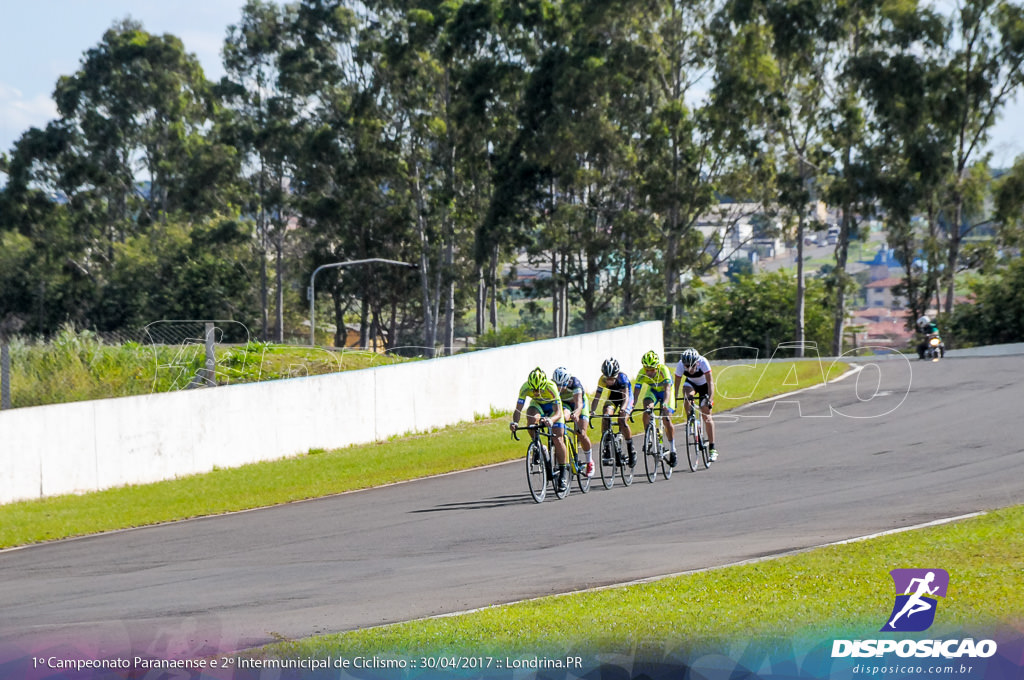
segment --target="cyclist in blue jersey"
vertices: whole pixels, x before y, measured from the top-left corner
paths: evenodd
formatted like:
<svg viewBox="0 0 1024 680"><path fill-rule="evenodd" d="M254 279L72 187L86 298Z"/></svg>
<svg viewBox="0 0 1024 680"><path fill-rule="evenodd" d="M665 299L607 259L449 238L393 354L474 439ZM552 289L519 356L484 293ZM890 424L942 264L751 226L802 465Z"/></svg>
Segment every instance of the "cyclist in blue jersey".
<svg viewBox="0 0 1024 680"><path fill-rule="evenodd" d="M556 485L559 493L563 493L568 485L567 453L564 438L565 427L559 391L554 382L549 379L541 368L537 367L529 375L527 380L521 388L510 426L512 432L516 431L527 397L531 403L526 410L527 425L539 424L551 427L554 456L557 467ZM536 431L531 431L533 438L537 439Z"/></svg>
<svg viewBox="0 0 1024 680"><path fill-rule="evenodd" d="M617 413L620 430L628 446L628 463L629 467L635 467L637 458L627 418L631 411L633 404L632 383L628 375L621 371L619 363L615 358L608 358L602 364L602 374L598 380L598 385L590 415L592 420L596 408L601 404L603 416L611 416ZM602 418L602 432L607 431L611 426L610 417Z"/></svg>
<svg viewBox="0 0 1024 680"><path fill-rule="evenodd" d="M557 367L552 374L552 380L559 389L565 421L578 423L576 430L579 448L585 456L584 471L589 478L593 476L595 468L592 458L592 444L588 434L589 416L587 412L587 397L581 381L570 373L565 367Z"/></svg>
<svg viewBox="0 0 1024 680"><path fill-rule="evenodd" d="M670 447L668 462L673 469L677 462L677 454L674 439L674 429L671 417L675 411L675 395L673 374L662 361L656 351L652 350L643 354L641 370L636 379L634 401L638 401L644 386L648 386L649 393L644 397L642 408L653 408L656 415L663 417L665 438ZM644 413L644 426L647 427L652 416ZM639 404L634 408L641 408Z"/></svg>

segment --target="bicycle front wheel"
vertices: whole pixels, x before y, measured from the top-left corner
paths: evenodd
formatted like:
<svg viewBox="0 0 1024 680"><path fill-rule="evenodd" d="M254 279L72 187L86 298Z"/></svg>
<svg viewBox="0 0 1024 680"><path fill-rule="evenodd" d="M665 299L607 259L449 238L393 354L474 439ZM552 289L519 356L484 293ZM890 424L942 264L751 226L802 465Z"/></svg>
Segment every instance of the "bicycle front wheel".
<svg viewBox="0 0 1024 680"><path fill-rule="evenodd" d="M578 448L574 437L569 440L567 435L567 445L571 472L575 475L578 486L581 492L585 494L589 492L590 488L591 478L586 475L585 466L585 462L580 460L578 454Z"/></svg>
<svg viewBox="0 0 1024 680"><path fill-rule="evenodd" d="M703 425L703 421L700 421L699 426L699 443L701 450L705 469L709 469L711 464L710 451L705 437L705 433Z"/></svg>
<svg viewBox="0 0 1024 680"><path fill-rule="evenodd" d="M664 478L667 480L671 478L673 470L669 463L669 457L666 455L661 458L661 470ZM663 436L660 429L658 431L658 446L659 450L663 450Z"/></svg>
<svg viewBox="0 0 1024 680"><path fill-rule="evenodd" d="M628 463L628 448L621 433L615 436L617 436L620 442L621 459L620 476L625 486L628 486L632 484L634 475L634 466L630 466Z"/></svg>
<svg viewBox="0 0 1024 680"><path fill-rule="evenodd" d="M602 483L606 489L610 489L614 486L615 464L615 460L616 454L613 440L613 436L610 431L605 431L602 436L598 453Z"/></svg>
<svg viewBox="0 0 1024 680"><path fill-rule="evenodd" d="M696 427L696 422L687 421L685 428L685 441L688 463L691 472L696 472L700 464L701 454Z"/></svg>
<svg viewBox="0 0 1024 680"><path fill-rule="evenodd" d="M548 478L548 473L544 454L538 442L531 442L528 447L526 458L527 478L530 492L535 502L540 503L544 500L547 492Z"/></svg>
<svg viewBox="0 0 1024 680"><path fill-rule="evenodd" d="M650 423L645 428L643 447L644 461L646 476L650 483L655 483L657 476L660 450L659 449L656 436L656 429L652 418Z"/></svg>

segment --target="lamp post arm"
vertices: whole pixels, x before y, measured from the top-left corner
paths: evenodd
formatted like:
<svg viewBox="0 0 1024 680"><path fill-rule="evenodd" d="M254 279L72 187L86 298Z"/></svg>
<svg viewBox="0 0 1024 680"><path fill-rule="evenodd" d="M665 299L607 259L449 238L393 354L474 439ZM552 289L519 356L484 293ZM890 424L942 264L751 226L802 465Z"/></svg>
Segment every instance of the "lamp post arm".
<svg viewBox="0 0 1024 680"><path fill-rule="evenodd" d="M383 263L416 268L415 264L395 260L380 258L369 258L359 260L338 262L330 263L318 266L311 275L308 293L310 301L310 322L311 332L310 347L315 346L315 277L323 269L346 267L352 265L371 263Z"/></svg>

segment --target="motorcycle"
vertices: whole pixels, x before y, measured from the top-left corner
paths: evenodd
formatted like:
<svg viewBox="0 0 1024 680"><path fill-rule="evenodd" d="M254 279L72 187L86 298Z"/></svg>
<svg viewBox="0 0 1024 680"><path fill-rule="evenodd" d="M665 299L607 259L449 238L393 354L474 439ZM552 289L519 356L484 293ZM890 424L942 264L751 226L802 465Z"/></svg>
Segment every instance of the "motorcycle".
<svg viewBox="0 0 1024 680"><path fill-rule="evenodd" d="M944 354L944 345L938 333L930 333L925 340L925 345L924 358L929 359L934 362L939 360Z"/></svg>

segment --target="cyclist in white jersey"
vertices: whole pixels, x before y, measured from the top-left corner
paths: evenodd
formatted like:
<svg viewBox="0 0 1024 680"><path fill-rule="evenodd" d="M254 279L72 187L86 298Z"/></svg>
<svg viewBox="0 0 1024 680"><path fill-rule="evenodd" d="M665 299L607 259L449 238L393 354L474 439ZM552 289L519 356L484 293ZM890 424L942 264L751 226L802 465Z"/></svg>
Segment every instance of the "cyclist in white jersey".
<svg viewBox="0 0 1024 680"><path fill-rule="evenodd" d="M714 391L711 367L707 359L699 354L695 348L687 348L683 353L676 367L674 383L676 395L682 382L684 397L696 393L699 397L699 403L709 447L709 457L711 461L717 460L718 454L715 444L715 429L711 414L713 406ZM689 417L690 404L687 400L684 404L686 409L686 416Z"/></svg>

